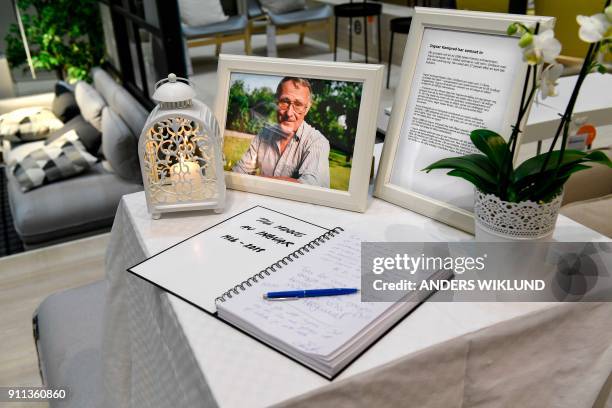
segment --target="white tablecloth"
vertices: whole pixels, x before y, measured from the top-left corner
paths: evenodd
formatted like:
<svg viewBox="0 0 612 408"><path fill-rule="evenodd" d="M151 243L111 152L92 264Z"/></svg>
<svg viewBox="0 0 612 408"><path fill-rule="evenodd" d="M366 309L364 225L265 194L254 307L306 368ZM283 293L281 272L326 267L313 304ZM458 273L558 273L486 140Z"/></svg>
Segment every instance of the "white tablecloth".
<svg viewBox="0 0 612 408"><path fill-rule="evenodd" d="M370 237L388 241L451 241L472 239L469 235L432 220L377 199L373 199L366 214L361 214L229 190L227 211L220 215L200 212L168 215L154 222L147 213L143 192L125 196L117 212L107 256L107 278L109 282L106 310L103 354L106 407L125 407L266 406L283 403L301 406L414 406L425 407L474 406L546 406L589 407L604 396L605 385L612 368L612 303L572 304L525 303L456 303L426 302L332 382L326 380L208 315L126 272L127 268L235 213L258 204L313 220L325 226L341 225L357 232L367 230ZM560 217L555 234L556 240L569 241L606 240L602 236L564 217Z"/></svg>

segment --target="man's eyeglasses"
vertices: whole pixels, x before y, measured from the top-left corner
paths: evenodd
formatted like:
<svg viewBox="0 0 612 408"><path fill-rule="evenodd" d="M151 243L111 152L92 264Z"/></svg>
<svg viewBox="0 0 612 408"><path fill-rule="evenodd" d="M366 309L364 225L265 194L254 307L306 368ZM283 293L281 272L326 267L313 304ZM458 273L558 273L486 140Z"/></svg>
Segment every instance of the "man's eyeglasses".
<svg viewBox="0 0 612 408"><path fill-rule="evenodd" d="M305 104L299 101L291 101L291 100L287 98L283 98L283 99L278 100L277 105L281 110L288 110L291 105L292 105L295 112L299 114L301 114L305 112L308 106Z"/></svg>

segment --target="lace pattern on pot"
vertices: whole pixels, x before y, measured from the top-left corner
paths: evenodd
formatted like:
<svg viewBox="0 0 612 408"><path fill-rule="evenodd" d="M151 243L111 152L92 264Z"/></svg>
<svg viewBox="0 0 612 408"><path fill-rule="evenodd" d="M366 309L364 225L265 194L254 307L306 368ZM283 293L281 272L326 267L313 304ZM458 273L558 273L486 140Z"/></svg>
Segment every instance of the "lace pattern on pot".
<svg viewBox="0 0 612 408"><path fill-rule="evenodd" d="M486 194L476 189L474 209L476 220L483 227L496 233L518 238L534 238L548 234L554 229L561 204L563 195L559 194L550 203L539 204L532 201L527 201L516 203L503 201L493 194Z"/></svg>

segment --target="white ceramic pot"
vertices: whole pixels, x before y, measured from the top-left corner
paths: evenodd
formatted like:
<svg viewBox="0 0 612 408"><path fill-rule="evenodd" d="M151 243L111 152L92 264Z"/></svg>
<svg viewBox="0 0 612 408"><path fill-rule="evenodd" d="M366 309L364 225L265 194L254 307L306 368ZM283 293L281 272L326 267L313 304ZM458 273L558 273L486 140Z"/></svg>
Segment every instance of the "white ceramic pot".
<svg viewBox="0 0 612 408"><path fill-rule="evenodd" d="M500 200L496 195L486 194L476 189L474 210L475 220L475 229L476 241L483 242L528 241L544 241L549 240L553 233L562 200L563 194L561 193L550 202L542 204L531 201L515 203Z"/></svg>

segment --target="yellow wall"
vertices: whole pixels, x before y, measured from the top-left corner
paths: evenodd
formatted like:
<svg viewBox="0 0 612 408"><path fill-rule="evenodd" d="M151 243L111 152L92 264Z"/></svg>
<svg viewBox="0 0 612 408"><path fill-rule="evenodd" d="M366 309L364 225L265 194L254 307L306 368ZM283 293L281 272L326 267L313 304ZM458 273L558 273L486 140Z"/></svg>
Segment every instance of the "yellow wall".
<svg viewBox="0 0 612 408"><path fill-rule="evenodd" d="M492 12L507 13L509 8L509 0L456 0L457 9L464 10L481 11Z"/></svg>
<svg viewBox="0 0 612 408"><path fill-rule="evenodd" d="M561 54L565 56L584 58L588 48L588 44L580 40L578 36L579 26L576 21L576 15L580 14L589 16L603 11L603 7L605 3L603 0L535 0L535 14L542 16L551 16L556 18L555 29L555 36L562 44L562 49Z"/></svg>
<svg viewBox="0 0 612 408"><path fill-rule="evenodd" d="M602 0L534 0L535 6L535 14L541 16L551 16L556 18L555 30L555 35L563 45L561 55L582 58L583 58L587 52L588 44L581 41L578 36L579 27L576 21L576 16L580 14L589 16L601 12L606 1ZM458 9L507 13L509 2L508 0L456 0Z"/></svg>

